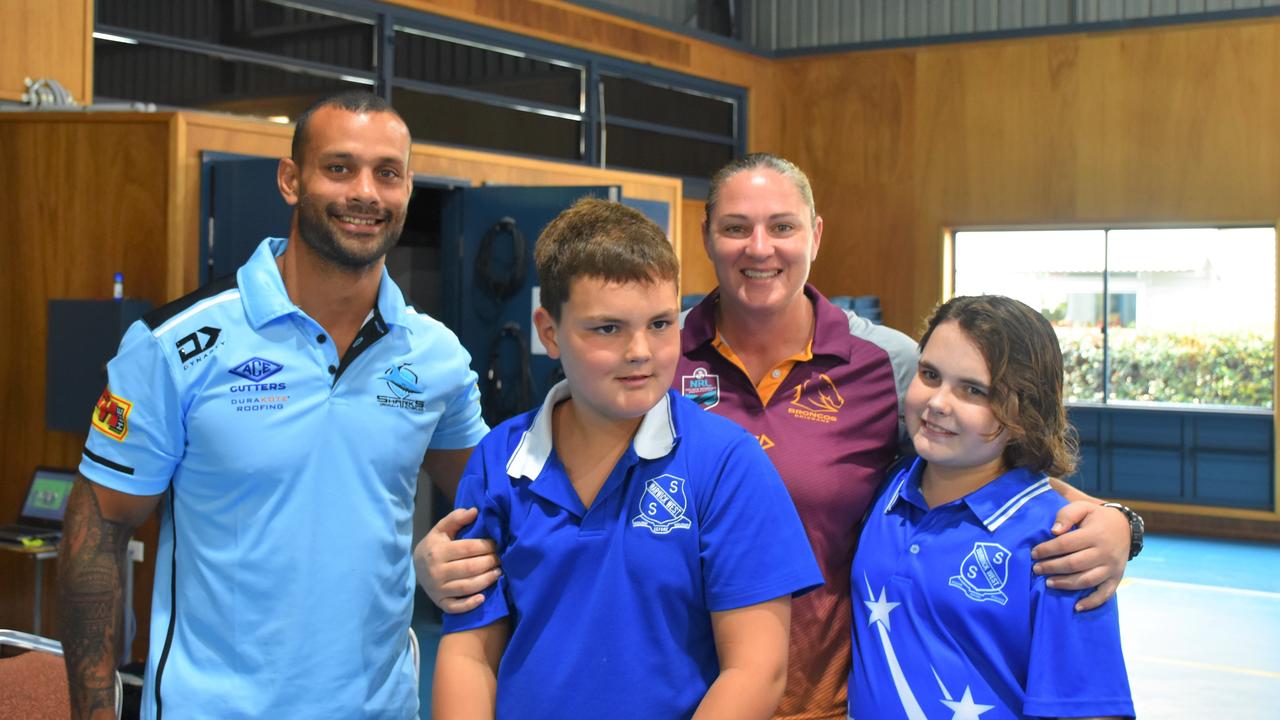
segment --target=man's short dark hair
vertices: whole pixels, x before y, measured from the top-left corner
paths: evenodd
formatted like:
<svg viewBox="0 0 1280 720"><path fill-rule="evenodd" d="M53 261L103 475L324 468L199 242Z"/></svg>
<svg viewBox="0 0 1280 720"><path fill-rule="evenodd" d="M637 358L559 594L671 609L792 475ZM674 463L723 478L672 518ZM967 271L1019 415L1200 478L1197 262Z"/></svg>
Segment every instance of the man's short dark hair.
<svg viewBox="0 0 1280 720"><path fill-rule="evenodd" d="M563 304L568 301L572 280L589 276L613 283L678 281L679 265L674 249L660 227L636 210L618 203L586 196L561 213L545 228L535 244L534 257L540 285L540 304L558 322Z"/></svg>
<svg viewBox="0 0 1280 720"><path fill-rule="evenodd" d="M322 98L311 105L297 118L291 146L291 156L295 163L302 164L302 152L306 145L308 123L314 113L326 107L331 107L355 113L389 113L402 120L398 112L383 98L370 92L361 90L350 90Z"/></svg>

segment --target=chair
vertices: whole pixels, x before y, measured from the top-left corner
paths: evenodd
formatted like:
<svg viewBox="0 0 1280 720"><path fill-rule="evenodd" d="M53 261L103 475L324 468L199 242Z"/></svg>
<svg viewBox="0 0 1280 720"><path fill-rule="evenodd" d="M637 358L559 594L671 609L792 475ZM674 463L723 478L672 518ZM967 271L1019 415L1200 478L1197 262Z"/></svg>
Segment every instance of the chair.
<svg viewBox="0 0 1280 720"><path fill-rule="evenodd" d="M25 720L64 719L70 715L70 702L62 647L59 642L39 636L12 630L0 630L0 717L24 718ZM123 695L121 679L117 671L115 675L115 712L117 719L121 717Z"/></svg>

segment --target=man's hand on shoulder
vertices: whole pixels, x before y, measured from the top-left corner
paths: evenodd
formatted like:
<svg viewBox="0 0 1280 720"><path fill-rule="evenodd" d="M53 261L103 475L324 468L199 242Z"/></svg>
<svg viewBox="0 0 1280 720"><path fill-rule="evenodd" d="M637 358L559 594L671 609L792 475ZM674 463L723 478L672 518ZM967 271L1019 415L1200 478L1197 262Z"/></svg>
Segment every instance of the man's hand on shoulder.
<svg viewBox="0 0 1280 720"><path fill-rule="evenodd" d="M477 608L485 600L481 591L495 583L501 574L495 543L487 539L454 539L461 530L475 521L478 511L474 508L454 509L432 528L414 550L413 561L419 582L430 599L445 612L457 614Z"/></svg>

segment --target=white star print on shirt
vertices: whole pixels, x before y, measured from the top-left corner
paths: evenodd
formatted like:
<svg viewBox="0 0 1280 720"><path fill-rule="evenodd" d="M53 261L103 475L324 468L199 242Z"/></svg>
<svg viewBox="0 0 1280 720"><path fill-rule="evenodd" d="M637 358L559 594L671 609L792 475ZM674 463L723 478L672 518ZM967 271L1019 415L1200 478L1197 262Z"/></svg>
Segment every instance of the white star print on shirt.
<svg viewBox="0 0 1280 720"><path fill-rule="evenodd" d="M940 701L953 711L952 720L980 720L980 716L994 707L993 705L986 705L975 703L972 697L971 689L966 685L962 699L958 701L946 699Z"/></svg>
<svg viewBox="0 0 1280 720"><path fill-rule="evenodd" d="M868 621L868 625L873 625L878 621L883 623L886 629L890 629L890 622L889 618L890 612L901 604L900 602L887 602L884 588L882 586L878 600L873 600L863 601L866 606L870 609L870 616Z"/></svg>

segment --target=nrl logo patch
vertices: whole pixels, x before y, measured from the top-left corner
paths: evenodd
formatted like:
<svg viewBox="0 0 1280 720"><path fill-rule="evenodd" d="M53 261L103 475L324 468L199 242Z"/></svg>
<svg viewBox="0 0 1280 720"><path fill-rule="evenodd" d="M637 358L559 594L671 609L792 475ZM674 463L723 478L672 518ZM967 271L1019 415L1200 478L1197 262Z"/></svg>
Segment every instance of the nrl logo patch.
<svg viewBox="0 0 1280 720"><path fill-rule="evenodd" d="M1011 553L999 544L986 542L976 542L969 554L961 561L960 574L950 578L948 584L964 593L968 598L979 602L990 601L1004 606L1009 598L1002 592L1008 577L1008 563Z"/></svg>
<svg viewBox="0 0 1280 720"><path fill-rule="evenodd" d="M709 409L717 405L720 399L719 379L717 374L709 374L705 368L697 368L692 375L681 376L681 394L686 398L693 401L704 409Z"/></svg>
<svg viewBox="0 0 1280 720"><path fill-rule="evenodd" d="M667 474L647 481L639 503L639 513L632 521L632 527L647 527L654 535L665 535L676 529L687 529L691 527L691 522L686 516L688 502L685 490L686 480Z"/></svg>

